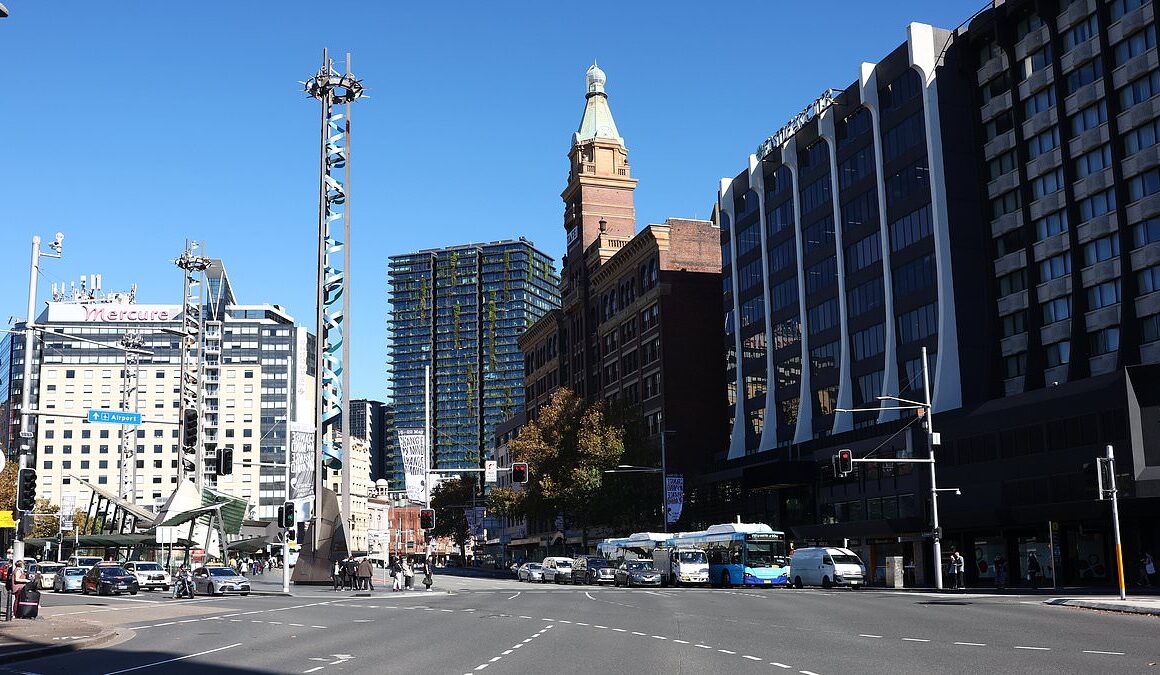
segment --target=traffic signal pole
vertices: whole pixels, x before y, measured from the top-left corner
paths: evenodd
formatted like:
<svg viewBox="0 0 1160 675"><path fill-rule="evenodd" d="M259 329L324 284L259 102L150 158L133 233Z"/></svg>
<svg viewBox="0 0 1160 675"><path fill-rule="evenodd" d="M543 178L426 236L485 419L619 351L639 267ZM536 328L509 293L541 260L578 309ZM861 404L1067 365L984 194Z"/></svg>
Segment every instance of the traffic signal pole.
<svg viewBox="0 0 1160 675"><path fill-rule="evenodd" d="M937 589L943 590L941 535L938 506L938 490L936 480L936 474L934 444L933 410L931 404L927 352L925 345L922 350L924 401L926 408L926 439L929 461L933 532L932 543L934 562L934 576Z"/></svg>

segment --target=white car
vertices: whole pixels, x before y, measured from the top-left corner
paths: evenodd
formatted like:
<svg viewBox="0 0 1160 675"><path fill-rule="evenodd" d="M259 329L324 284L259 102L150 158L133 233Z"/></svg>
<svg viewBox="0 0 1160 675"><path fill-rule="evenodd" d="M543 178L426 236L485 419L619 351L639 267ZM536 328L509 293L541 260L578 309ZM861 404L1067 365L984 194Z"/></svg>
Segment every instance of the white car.
<svg viewBox="0 0 1160 675"><path fill-rule="evenodd" d="M124 568L136 577L141 590L155 590L168 591L172 583L171 575L164 569L160 563L149 561L132 561L124 564Z"/></svg>
<svg viewBox="0 0 1160 675"><path fill-rule="evenodd" d="M65 567L64 563L50 562L47 561L38 563L37 570L39 577L39 588L44 589L48 589L53 588L56 573Z"/></svg>
<svg viewBox="0 0 1160 675"><path fill-rule="evenodd" d="M571 583L571 578L573 559L565 557L553 556L544 559L542 563L542 570L541 583Z"/></svg>
<svg viewBox="0 0 1160 675"><path fill-rule="evenodd" d="M821 586L826 589L835 586L846 586L852 589L858 589L865 584L865 567L858 555L849 549L833 547L810 547L796 550L791 559L790 565L792 585L797 588L808 586Z"/></svg>
<svg viewBox="0 0 1160 675"><path fill-rule="evenodd" d="M517 580L522 581L535 582L542 581L542 565L539 563L532 562L525 563L518 568L517 573Z"/></svg>

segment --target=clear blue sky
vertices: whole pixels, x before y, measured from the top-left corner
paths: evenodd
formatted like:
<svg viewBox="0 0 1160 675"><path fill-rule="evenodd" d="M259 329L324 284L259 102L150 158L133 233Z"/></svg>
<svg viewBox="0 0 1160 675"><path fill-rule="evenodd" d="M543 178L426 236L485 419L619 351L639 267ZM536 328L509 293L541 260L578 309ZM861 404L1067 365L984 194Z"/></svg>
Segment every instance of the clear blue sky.
<svg viewBox="0 0 1160 675"><path fill-rule="evenodd" d="M352 159L352 387L354 397L385 397L387 256L429 247L524 236L558 259L564 247L559 194L566 181L568 143L583 110L584 71L595 58L606 71L612 110L630 151L640 225L675 216L708 217L719 178L740 172L754 147L827 87L844 87L856 78L859 62L879 60L905 39L905 24L915 20L953 29L983 5L979 0L911 0L735 3L691 2L302 2L4 0L13 16L0 21L0 60L7 84L0 113L4 141L0 173L0 319L24 315L30 237L65 231L65 260L46 262L40 297L47 299L49 284L98 271L111 291L137 283L141 302L180 302L180 276L172 264L187 237L207 240L207 253L224 258L240 301L281 303L302 323L313 324L318 108L297 85L318 69L322 47L353 54L355 73L365 79L371 97L355 108Z"/></svg>

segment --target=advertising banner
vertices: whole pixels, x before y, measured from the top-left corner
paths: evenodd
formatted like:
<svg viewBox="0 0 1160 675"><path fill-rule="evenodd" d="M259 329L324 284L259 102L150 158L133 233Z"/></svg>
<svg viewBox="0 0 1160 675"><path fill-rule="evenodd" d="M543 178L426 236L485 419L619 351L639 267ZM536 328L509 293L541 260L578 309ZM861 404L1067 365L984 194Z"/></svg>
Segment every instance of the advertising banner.
<svg viewBox="0 0 1160 675"><path fill-rule="evenodd" d="M315 482L315 435L312 425L295 423L291 425L289 438L290 448L290 478L291 482L289 500L308 500L314 496Z"/></svg>
<svg viewBox="0 0 1160 675"><path fill-rule="evenodd" d="M667 475L665 482L667 513L667 523L674 523L678 521L681 515L683 507L683 475Z"/></svg>
<svg viewBox="0 0 1160 675"><path fill-rule="evenodd" d="M424 430L420 428L399 428L398 433L400 452L404 468L405 487L408 498L412 501L420 502L424 500L424 484L426 469L426 443Z"/></svg>

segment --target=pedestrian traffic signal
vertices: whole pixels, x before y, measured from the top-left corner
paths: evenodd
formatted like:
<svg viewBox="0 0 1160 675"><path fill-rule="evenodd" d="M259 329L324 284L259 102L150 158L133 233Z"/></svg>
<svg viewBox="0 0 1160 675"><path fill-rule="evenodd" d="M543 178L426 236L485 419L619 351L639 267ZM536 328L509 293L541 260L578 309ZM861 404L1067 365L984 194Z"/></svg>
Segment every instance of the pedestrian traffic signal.
<svg viewBox="0 0 1160 675"><path fill-rule="evenodd" d="M844 476L848 475L853 472L853 462L852 451L849 449L842 449L838 451L837 459L838 471L839 475Z"/></svg>
<svg viewBox="0 0 1160 675"><path fill-rule="evenodd" d="M199 416L197 410L191 409L186 409L183 414L182 425L182 437L183 447L188 448L196 448L198 439L198 428Z"/></svg>
<svg viewBox="0 0 1160 675"><path fill-rule="evenodd" d="M432 509L421 509L420 514L420 528L427 530L434 529L435 525L435 511Z"/></svg>
<svg viewBox="0 0 1160 675"><path fill-rule="evenodd" d="M17 507L18 511L31 512L35 507L37 482L37 474L35 469L31 468L22 468L18 470L17 493Z"/></svg>
<svg viewBox="0 0 1160 675"><path fill-rule="evenodd" d="M282 528L293 528L295 525L295 504L291 501L286 501L283 506L279 508L279 523Z"/></svg>
<svg viewBox="0 0 1160 675"><path fill-rule="evenodd" d="M231 446L224 446L218 450L216 465L216 474L219 476L225 476L232 475L233 459L234 448Z"/></svg>
<svg viewBox="0 0 1160 675"><path fill-rule="evenodd" d="M529 480L529 468L527 463L520 462L512 464L511 468L512 484L526 484Z"/></svg>

